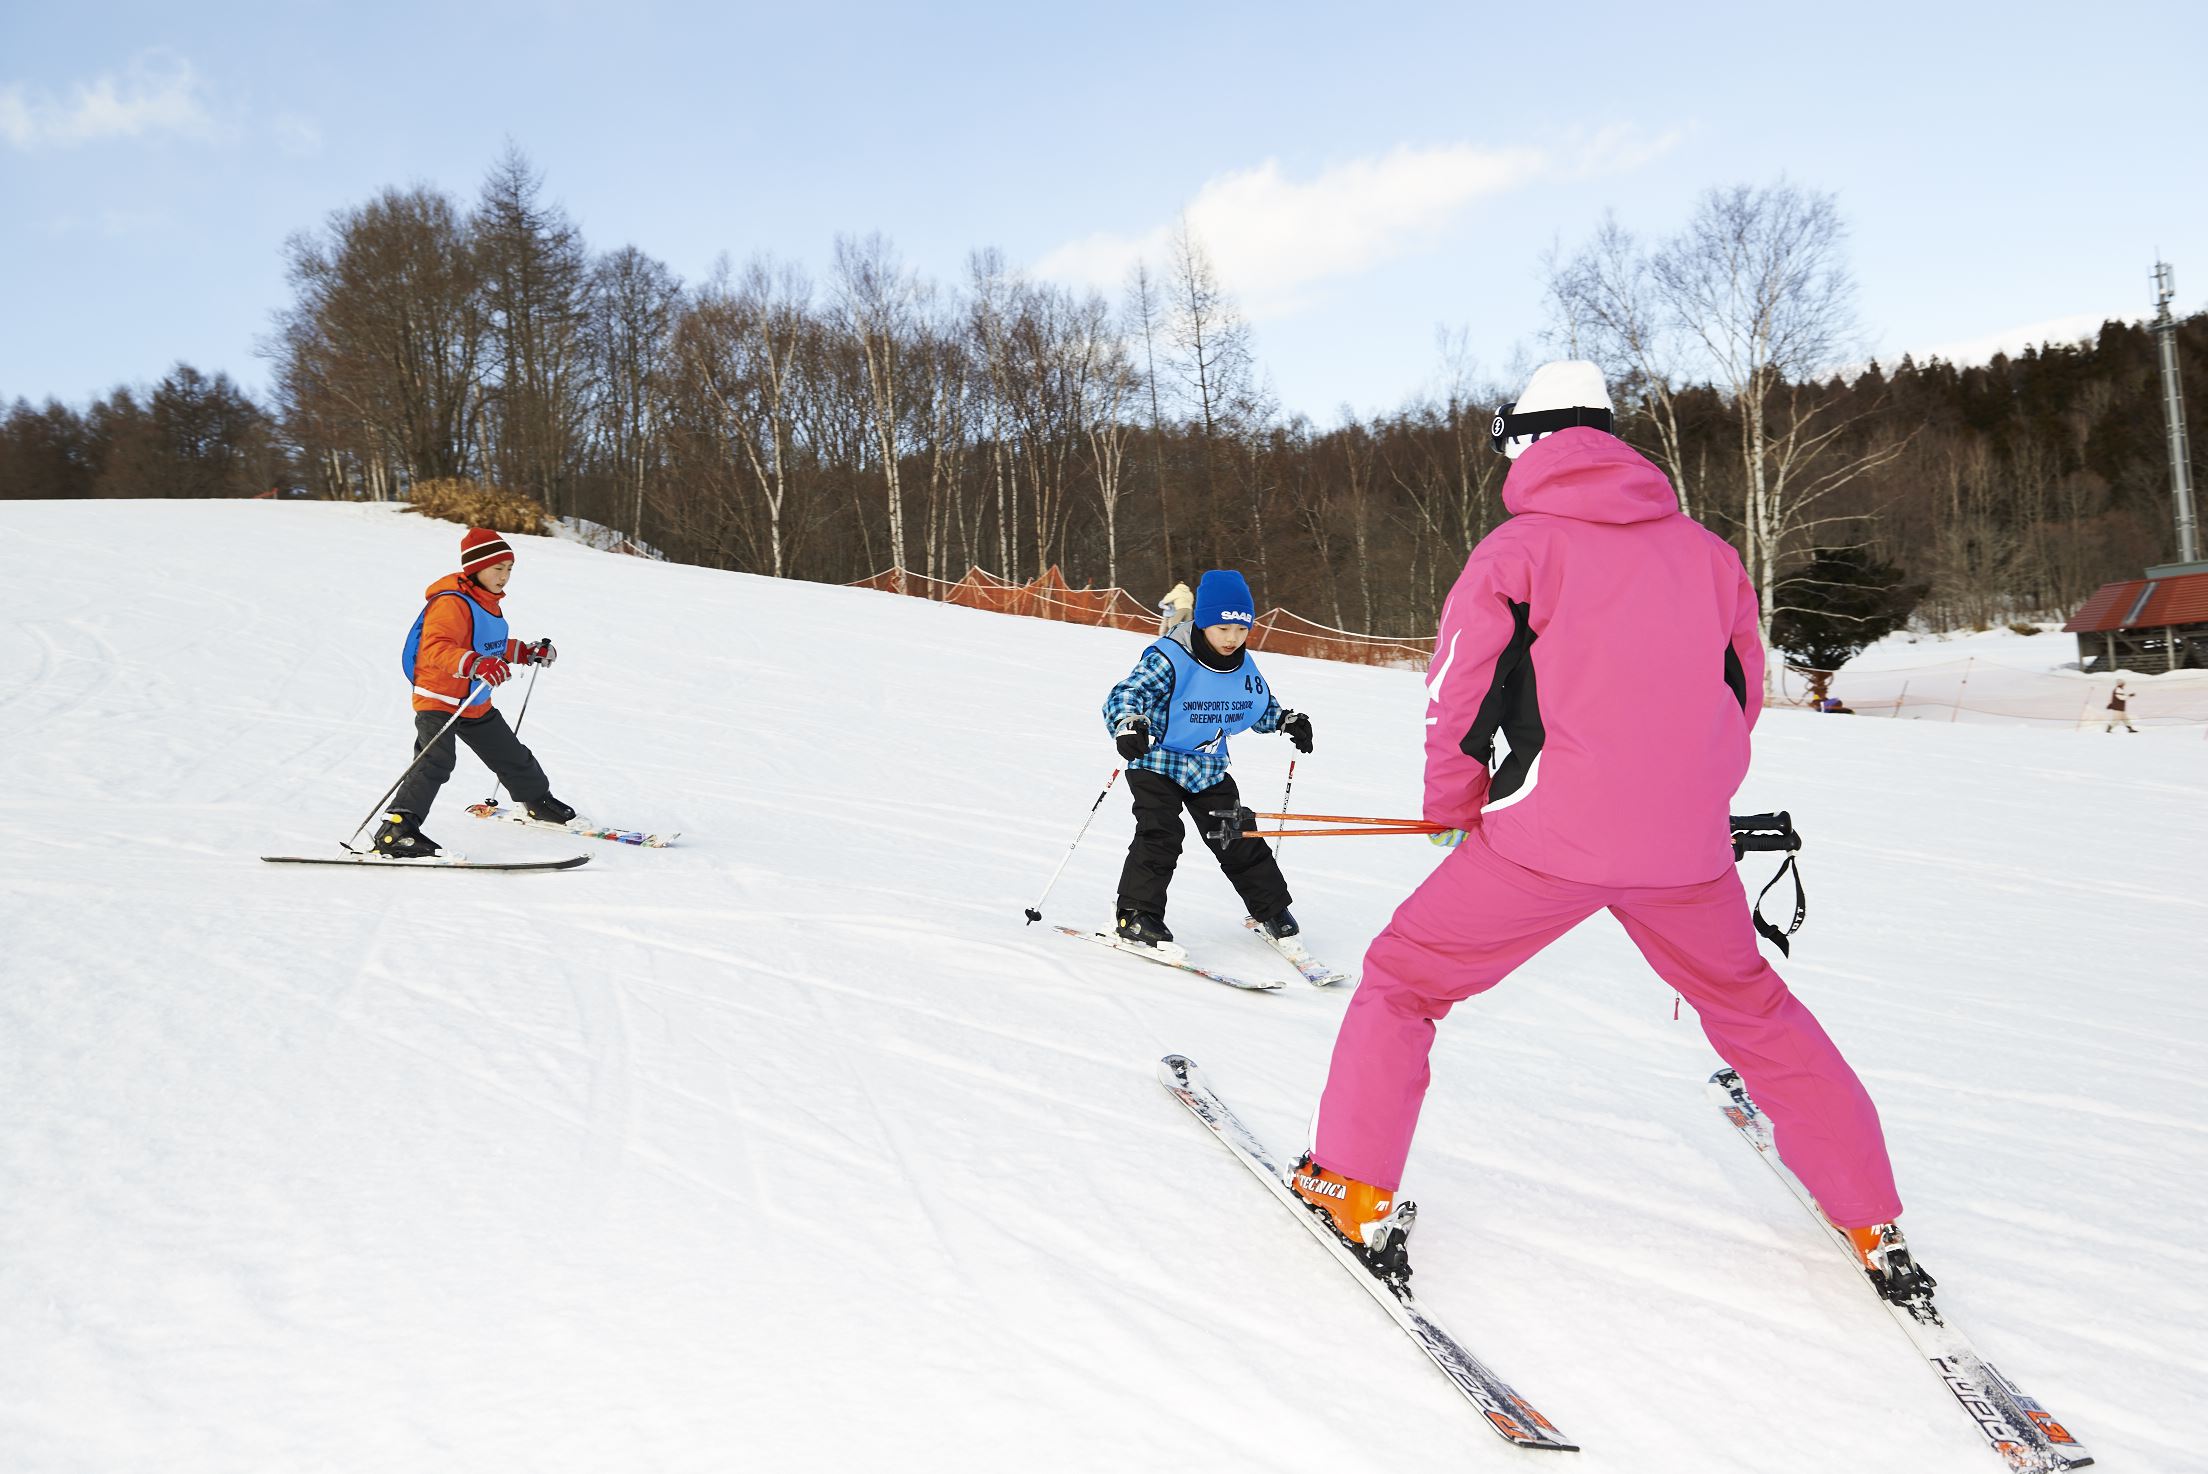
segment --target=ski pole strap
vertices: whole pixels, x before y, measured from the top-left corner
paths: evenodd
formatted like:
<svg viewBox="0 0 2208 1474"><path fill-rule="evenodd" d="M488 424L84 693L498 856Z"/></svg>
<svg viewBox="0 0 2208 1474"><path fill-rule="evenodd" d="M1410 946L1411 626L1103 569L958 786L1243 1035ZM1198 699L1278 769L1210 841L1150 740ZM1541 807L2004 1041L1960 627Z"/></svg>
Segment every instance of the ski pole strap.
<svg viewBox="0 0 2208 1474"><path fill-rule="evenodd" d="M1806 916L1806 898L1798 865L1798 853L1803 843L1786 810L1775 813L1730 817L1736 862L1750 851L1785 852L1786 859L1757 897L1752 913L1755 931L1776 946L1782 956L1790 956L1790 937L1802 926ZM1793 918L1784 932L1762 916L1761 905L1771 890L1791 874L1795 892Z"/></svg>

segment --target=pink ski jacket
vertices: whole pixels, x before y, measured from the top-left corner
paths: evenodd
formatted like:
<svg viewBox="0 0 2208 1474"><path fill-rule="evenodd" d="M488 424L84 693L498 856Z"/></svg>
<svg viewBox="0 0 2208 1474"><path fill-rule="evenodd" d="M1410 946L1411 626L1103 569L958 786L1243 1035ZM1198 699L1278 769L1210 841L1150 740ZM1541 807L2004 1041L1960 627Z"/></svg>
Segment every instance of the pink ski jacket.
<svg viewBox="0 0 2208 1474"><path fill-rule="evenodd" d="M1428 682L1424 818L1457 827L1479 826L1497 853L1551 877L1610 886L1678 886L1709 881L1733 865L1728 809L1747 768L1764 671L1756 596L1732 547L1679 510L1674 490L1655 466L1611 434L1585 427L1558 431L1527 448L1510 470L1502 494L1512 517L1475 547L1444 608Z"/></svg>

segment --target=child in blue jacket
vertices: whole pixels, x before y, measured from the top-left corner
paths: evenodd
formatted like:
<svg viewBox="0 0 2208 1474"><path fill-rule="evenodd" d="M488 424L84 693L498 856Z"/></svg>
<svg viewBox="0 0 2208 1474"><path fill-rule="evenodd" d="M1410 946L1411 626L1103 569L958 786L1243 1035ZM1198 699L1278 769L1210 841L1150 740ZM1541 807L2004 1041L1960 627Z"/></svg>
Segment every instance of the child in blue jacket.
<svg viewBox="0 0 2208 1474"><path fill-rule="evenodd" d="M1285 733L1300 753L1313 750L1310 717L1281 708L1245 647L1255 610L1247 582L1237 570L1210 570L1200 580L1190 621L1175 625L1146 648L1133 671L1113 688L1103 707L1104 720L1127 764L1136 828L1117 891L1117 935L1146 946L1173 940L1164 922L1167 894L1183 841L1182 810L1196 818L1199 835L1222 834L1214 846L1222 870L1260 926L1274 937L1294 936L1299 928L1289 911L1291 896L1273 853L1262 840L1242 837L1236 817L1242 800L1231 776L1226 738L1236 732Z"/></svg>

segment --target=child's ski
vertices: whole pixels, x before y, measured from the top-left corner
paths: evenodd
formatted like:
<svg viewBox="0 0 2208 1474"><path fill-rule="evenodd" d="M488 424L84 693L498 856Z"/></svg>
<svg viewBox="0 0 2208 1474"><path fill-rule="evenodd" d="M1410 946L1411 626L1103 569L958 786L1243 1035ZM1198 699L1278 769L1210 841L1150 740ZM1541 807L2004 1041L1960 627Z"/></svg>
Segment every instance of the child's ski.
<svg viewBox="0 0 2208 1474"><path fill-rule="evenodd" d="M1245 918L1244 924L1261 940L1294 966L1304 980L1315 986L1325 987L1348 980L1348 974L1317 959L1296 937L1278 938L1270 934L1253 918Z"/></svg>
<svg viewBox="0 0 2208 1474"><path fill-rule="evenodd" d="M1060 925L1055 930L1070 937L1088 940L1124 953L1180 970L1238 989L1250 991L1277 991L1285 985L1277 980L1251 981L1209 969L1189 961L1185 951L1172 943L1151 946L1129 942L1106 933L1087 931Z"/></svg>
<svg viewBox="0 0 2208 1474"><path fill-rule="evenodd" d="M2093 1459L2043 1406L1982 1358L1966 1336L1947 1323L1927 1292L1899 1302L1880 1296L1883 1304L1992 1449L2020 1474L2052 1474L2093 1464ZM1737 1073L1727 1066L1711 1075L1707 1089L1729 1121L1785 1184L1853 1264L1856 1258L1843 1232L1827 1219L1811 1194L1778 1157L1770 1123L1747 1094Z"/></svg>
<svg viewBox="0 0 2208 1474"><path fill-rule="evenodd" d="M448 855L403 859L370 854L349 853L337 856L303 856L263 855L262 860L271 863L350 865L374 868L500 871L540 871L572 869L587 863L590 856L581 854L557 860L505 862L497 861L471 861L462 856Z"/></svg>
<svg viewBox="0 0 2208 1474"><path fill-rule="evenodd" d="M467 813L479 818L492 819L561 832L576 836L593 838L642 847L668 847L680 834L659 835L594 825L580 819L564 825L533 819L522 809L485 802L467 805Z"/></svg>
<svg viewBox="0 0 2208 1474"><path fill-rule="evenodd" d="M1446 1377L1476 1407L1500 1436L1522 1448L1573 1451L1578 1447L1421 1308L1405 1280L1379 1278L1344 1244L1332 1228L1298 1198L1267 1149L1210 1088L1193 1062L1180 1054L1165 1055L1158 1066L1161 1083L1211 1130L1244 1166L1266 1183L1276 1196L1343 1264Z"/></svg>

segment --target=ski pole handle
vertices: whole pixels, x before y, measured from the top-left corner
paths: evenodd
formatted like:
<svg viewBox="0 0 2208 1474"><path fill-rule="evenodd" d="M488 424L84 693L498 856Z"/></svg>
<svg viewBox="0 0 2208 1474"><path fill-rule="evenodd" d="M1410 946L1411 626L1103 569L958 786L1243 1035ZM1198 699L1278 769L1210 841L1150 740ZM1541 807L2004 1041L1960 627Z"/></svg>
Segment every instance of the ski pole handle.
<svg viewBox="0 0 2208 1474"><path fill-rule="evenodd" d="M1042 919L1042 907L1087 831L1096 813L1116 782L1120 769L1115 766L1084 820L1071 845L1033 906L1025 909L1026 924L1031 924Z"/></svg>

